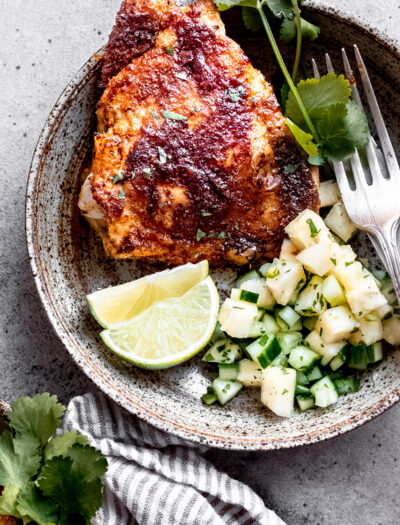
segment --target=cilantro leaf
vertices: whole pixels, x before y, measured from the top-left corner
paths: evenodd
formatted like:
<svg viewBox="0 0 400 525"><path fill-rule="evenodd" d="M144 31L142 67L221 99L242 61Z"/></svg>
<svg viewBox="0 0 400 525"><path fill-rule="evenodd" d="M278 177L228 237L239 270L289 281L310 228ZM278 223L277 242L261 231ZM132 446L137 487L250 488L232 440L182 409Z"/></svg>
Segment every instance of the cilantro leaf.
<svg viewBox="0 0 400 525"><path fill-rule="evenodd" d="M43 446L57 429L60 423L60 419L65 410L65 406L57 402L57 397L45 393L43 394L38 394L31 398L27 397L21 397L11 404L12 409L7 415L10 427L14 430L22 434L30 434L39 440Z"/></svg>
<svg viewBox="0 0 400 525"><path fill-rule="evenodd" d="M215 0L215 2L217 6L219 11L224 11L236 6L248 7L257 8L257 0Z"/></svg>
<svg viewBox="0 0 400 525"><path fill-rule="evenodd" d="M2 492L0 498L0 515L9 515L15 517L21 517L17 510L16 503L19 489L15 487L5 487Z"/></svg>
<svg viewBox="0 0 400 525"><path fill-rule="evenodd" d="M39 525L46 525L57 522L58 506L52 499L44 497L43 496L33 482L29 482L18 494L17 499L17 509L21 516L29 516L30 520L34 520Z"/></svg>
<svg viewBox="0 0 400 525"><path fill-rule="evenodd" d="M314 143L312 135L303 131L303 130L288 118L287 117L286 122L290 130L294 136L296 140L306 153L311 157L315 157L318 153L318 146Z"/></svg>
<svg viewBox="0 0 400 525"><path fill-rule="evenodd" d="M89 444L86 436L78 434L74 431L68 432L68 431L61 435L57 436L50 440L46 446L44 450L45 460L48 460L55 456L66 456L69 450L73 445L77 444L84 445Z"/></svg>
<svg viewBox="0 0 400 525"><path fill-rule="evenodd" d="M275 16L279 18L289 18L293 16L294 12L293 5L291 0L266 0L267 5L273 14Z"/></svg>
<svg viewBox="0 0 400 525"><path fill-rule="evenodd" d="M253 8L249 7L242 7L242 16L243 22L245 26L248 30L252 32L256 32L260 31L263 27L262 22L257 10Z"/></svg>
<svg viewBox="0 0 400 525"><path fill-rule="evenodd" d="M360 107L354 101L349 101L346 106L347 110L347 115L345 118L346 125L348 133L348 137L357 148L362 148L367 146L369 137L369 131L368 122L365 114Z"/></svg>
<svg viewBox="0 0 400 525"><path fill-rule="evenodd" d="M286 18L282 23L280 34L280 39L284 41L290 41L295 38L297 33L296 22L295 18ZM301 30L303 38L308 39L312 41L316 39L319 35L320 31L319 27L302 18L300 19L301 25Z"/></svg>
<svg viewBox="0 0 400 525"><path fill-rule="evenodd" d="M36 438L28 435L20 436L18 435L14 437L10 431L6 430L0 436L0 485L18 488L24 487L29 480L36 474L40 466L41 458L38 452L40 444Z"/></svg>
<svg viewBox="0 0 400 525"><path fill-rule="evenodd" d="M89 445L74 444L67 454L73 461L72 469L83 481L92 482L97 478L101 478L105 473L107 469L107 461L97 449Z"/></svg>
<svg viewBox="0 0 400 525"><path fill-rule="evenodd" d="M188 118L188 117L174 112L169 110L164 110L161 112L164 117L164 118L168 119L177 120L187 120Z"/></svg>
<svg viewBox="0 0 400 525"><path fill-rule="evenodd" d="M312 119L317 111L335 104L347 104L351 95L351 90L349 81L342 75L339 76L334 73L330 73L318 79L311 79L303 80L298 83L297 88L299 94L307 111ZM302 127L303 116L293 95L293 92L290 92L286 103L286 116L290 118L293 122Z"/></svg>
<svg viewBox="0 0 400 525"><path fill-rule="evenodd" d="M59 524L65 524L69 516L77 514L82 516L89 525L90 519L101 506L102 502L102 488L101 479L97 478L90 482L85 481L81 476L81 472L74 465L75 462L69 457L54 457L43 466L38 482L39 489L47 496L55 499L60 506L60 515Z"/></svg>

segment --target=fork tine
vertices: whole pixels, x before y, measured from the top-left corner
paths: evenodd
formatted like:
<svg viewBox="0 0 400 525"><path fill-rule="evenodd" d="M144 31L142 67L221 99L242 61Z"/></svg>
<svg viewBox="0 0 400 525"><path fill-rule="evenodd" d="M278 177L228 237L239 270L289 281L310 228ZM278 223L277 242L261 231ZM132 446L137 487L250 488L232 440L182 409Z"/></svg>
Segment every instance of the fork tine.
<svg viewBox="0 0 400 525"><path fill-rule="evenodd" d="M360 74L367 98L373 117L386 161L388 170L392 177L395 176L400 177L400 170L393 147L378 104L370 81L369 76L359 50L355 44L354 48L357 62Z"/></svg>
<svg viewBox="0 0 400 525"><path fill-rule="evenodd" d="M355 78L351 67L345 50L343 47L341 51L342 53L342 57L346 76L350 83L351 88L353 93L353 95L357 103L360 107L363 107L362 104L359 93Z"/></svg>
<svg viewBox="0 0 400 525"><path fill-rule="evenodd" d="M325 57L327 68L328 73L334 73L334 69L329 55L327 52L325 55Z"/></svg>
<svg viewBox="0 0 400 525"><path fill-rule="evenodd" d="M316 61L312 57L312 64L314 77L317 79L320 79L320 76L318 68Z"/></svg>

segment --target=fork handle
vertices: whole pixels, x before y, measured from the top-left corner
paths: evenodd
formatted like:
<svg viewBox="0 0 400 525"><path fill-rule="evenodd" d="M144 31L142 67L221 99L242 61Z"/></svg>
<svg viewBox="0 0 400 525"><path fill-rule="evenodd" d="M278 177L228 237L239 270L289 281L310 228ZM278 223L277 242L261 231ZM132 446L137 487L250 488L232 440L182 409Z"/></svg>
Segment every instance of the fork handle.
<svg viewBox="0 0 400 525"><path fill-rule="evenodd" d="M398 217L390 221L376 231L377 239L382 249L384 257L384 261L386 264L387 270L391 277L399 303L400 303L400 251L397 245Z"/></svg>

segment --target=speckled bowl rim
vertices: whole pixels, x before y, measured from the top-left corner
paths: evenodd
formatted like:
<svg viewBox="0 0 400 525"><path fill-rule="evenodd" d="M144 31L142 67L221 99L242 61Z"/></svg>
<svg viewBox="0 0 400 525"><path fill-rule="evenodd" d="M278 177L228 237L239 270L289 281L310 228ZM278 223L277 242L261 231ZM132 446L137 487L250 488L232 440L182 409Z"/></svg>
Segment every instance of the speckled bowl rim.
<svg viewBox="0 0 400 525"><path fill-rule="evenodd" d="M44 280L39 256L36 248L37 226L37 217L35 211L35 198L38 175L47 153L47 149L68 107L69 102L94 73L97 60L93 55L76 74L59 98L45 123L34 153L27 183L26 198L26 232L28 253L34 278L42 303L54 330L77 364L100 389L121 406L142 419L160 429L190 441L216 447L234 450L272 450L295 447L323 441L353 430L380 415L400 400L400 389L395 389L380 400L356 415L344 421L316 431L308 431L300 435L275 439L227 438L211 433L197 432L177 423L171 419L162 417L140 404L140 400L128 397L107 380L93 362L87 360L53 305L51 295ZM331 6L318 4L314 0L303 4L306 8L333 19L341 18L341 22L362 32L388 50L400 62L400 42L380 30L365 20L348 11Z"/></svg>

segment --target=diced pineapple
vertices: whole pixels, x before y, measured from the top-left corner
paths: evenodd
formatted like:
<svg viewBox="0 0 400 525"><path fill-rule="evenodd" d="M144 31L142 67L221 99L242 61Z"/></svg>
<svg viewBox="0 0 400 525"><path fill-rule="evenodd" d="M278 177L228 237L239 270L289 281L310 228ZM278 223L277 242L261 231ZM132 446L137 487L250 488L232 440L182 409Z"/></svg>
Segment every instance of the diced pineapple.
<svg viewBox="0 0 400 525"><path fill-rule="evenodd" d="M288 259L295 257L298 251L297 247L288 239L284 239L282 243L279 259Z"/></svg>
<svg viewBox="0 0 400 525"><path fill-rule="evenodd" d="M381 320L385 318L387 316L389 317L388 313L389 314L393 314L393 307L388 304L388 303L371 312L372 313L376 313L376 314Z"/></svg>
<svg viewBox="0 0 400 525"><path fill-rule="evenodd" d="M366 345L370 345L381 340L383 337L383 330L381 320L377 318L375 320L373 315L370 315L365 318L359 319L360 328L354 333L350 335L349 340L353 345L357 345L362 342L366 344Z"/></svg>
<svg viewBox="0 0 400 525"><path fill-rule="evenodd" d="M262 378L262 368L253 361L248 359L242 359L239 363L239 370L237 380L245 386L250 387L260 387Z"/></svg>
<svg viewBox="0 0 400 525"><path fill-rule="evenodd" d="M387 304L387 300L386 299L379 289L374 278L370 275L364 275L363 280L354 288L348 291L346 290L346 295L347 301L353 313L357 317L363 317L367 314Z"/></svg>
<svg viewBox="0 0 400 525"><path fill-rule="evenodd" d="M353 222L350 219L348 215L342 202L338 201L332 208L325 219L325 225L344 241L347 242L352 236L357 229Z"/></svg>
<svg viewBox="0 0 400 525"><path fill-rule="evenodd" d="M266 274L266 282L268 287L277 303L281 305L287 305L293 295L306 281L305 275L301 263L293 259L282 260L276 258Z"/></svg>
<svg viewBox="0 0 400 525"><path fill-rule="evenodd" d="M383 330L383 338L389 343L393 345L400 345L400 319L394 316L387 320L382 322Z"/></svg>
<svg viewBox="0 0 400 525"><path fill-rule="evenodd" d="M307 270L321 277L325 276L332 268L333 264L331 258L331 251L333 242L327 235L320 238L319 242L301 251L296 257L303 265Z"/></svg>
<svg viewBox="0 0 400 525"><path fill-rule="evenodd" d="M347 343L344 340L329 344L324 343L318 331L314 330L304 339L305 343L313 350L324 357L321 362L322 366L326 366L338 353Z"/></svg>
<svg viewBox="0 0 400 525"><path fill-rule="evenodd" d="M240 289L256 293L259 295L257 302L257 307L268 309L272 309L275 303L275 301L270 291L267 286L265 279L259 278L248 280L241 285Z"/></svg>
<svg viewBox="0 0 400 525"><path fill-rule="evenodd" d="M298 249L302 250L311 246L320 238L321 234L327 234L328 230L324 222L321 217L311 210L308 209L303 211L300 215L286 226L285 230L291 240Z"/></svg>
<svg viewBox="0 0 400 525"><path fill-rule="evenodd" d="M226 299L221 308L218 319L221 325L221 330L232 337L241 338L248 338L253 325L253 321L258 319L259 313L257 306L254 304L241 301L237 301L230 299Z"/></svg>
<svg viewBox="0 0 400 525"><path fill-rule="evenodd" d="M337 264L333 266L331 272L344 287L346 291L350 291L360 286L364 280L363 268L360 262L356 261L350 261L342 260L335 263Z"/></svg>
<svg viewBox="0 0 400 525"><path fill-rule="evenodd" d="M314 276L309 282L302 292L299 295L295 304L295 308L296 312L303 316L310 316L319 315L327 309L327 304L322 292L322 288L324 280L320 277Z"/></svg>
<svg viewBox="0 0 400 525"><path fill-rule="evenodd" d="M351 262L353 261L358 257L350 245L341 245L334 241L331 251L331 255L332 261L335 265L342 261L347 262Z"/></svg>
<svg viewBox="0 0 400 525"><path fill-rule="evenodd" d="M237 301L239 300L240 293L240 289L238 288L232 288L230 296L231 299Z"/></svg>
<svg viewBox="0 0 400 525"><path fill-rule="evenodd" d="M325 298L332 307L341 305L346 303L346 298L343 289L338 281L334 275L329 275L324 281L322 287L322 293Z"/></svg>
<svg viewBox="0 0 400 525"><path fill-rule="evenodd" d="M277 415L283 417L289 417L293 414L294 408L294 398L296 383L296 371L293 369L273 366L269 366L262 371L261 398L261 402Z"/></svg>
<svg viewBox="0 0 400 525"><path fill-rule="evenodd" d="M336 306L338 307L331 308L322 313L316 325L316 331L320 333L324 344L336 343L344 339L348 338L351 333L354 329L359 327L359 324L354 317L347 306Z"/></svg>
<svg viewBox="0 0 400 525"><path fill-rule="evenodd" d="M321 183L319 189L320 205L321 209L323 207L332 206L339 201L340 197L340 192L336 181L332 180L328 180Z"/></svg>

